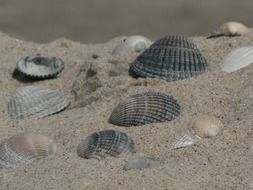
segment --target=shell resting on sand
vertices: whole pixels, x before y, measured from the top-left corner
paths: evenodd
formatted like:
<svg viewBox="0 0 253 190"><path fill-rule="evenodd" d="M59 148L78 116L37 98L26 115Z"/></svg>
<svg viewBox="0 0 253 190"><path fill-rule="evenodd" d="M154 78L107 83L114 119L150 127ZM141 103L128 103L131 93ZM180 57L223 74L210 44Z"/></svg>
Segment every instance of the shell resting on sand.
<svg viewBox="0 0 253 190"><path fill-rule="evenodd" d="M132 159L127 161L126 164L125 164L123 169L125 170L138 169L143 169L148 168L159 165L159 162L151 158L145 157L137 157L139 158Z"/></svg>
<svg viewBox="0 0 253 190"><path fill-rule="evenodd" d="M229 22L222 24L220 27L207 36L207 38L210 38L224 36L236 36L245 34L251 32L251 30L246 26L240 23L236 22Z"/></svg>
<svg viewBox="0 0 253 190"><path fill-rule="evenodd" d="M228 73L233 72L249 65L252 63L253 63L253 46L248 46L250 47L244 47L233 49L224 59L222 67L222 70Z"/></svg>
<svg viewBox="0 0 253 190"><path fill-rule="evenodd" d="M149 39L143 36L136 35L132 35L134 36L122 37L122 39L116 46L113 50L112 53L112 55L116 56L117 55L127 55L130 53L140 53L142 52L149 47L152 43Z"/></svg>
<svg viewBox="0 0 253 190"><path fill-rule="evenodd" d="M19 87L11 97L8 103L8 109L9 117L13 119L21 119L27 117L37 117L39 118L54 114L55 113L59 112L66 108L69 104L69 101L62 95L58 92L54 90L51 90L39 85L30 85L32 86Z"/></svg>
<svg viewBox="0 0 253 190"><path fill-rule="evenodd" d="M204 138L210 138L215 136L220 132L223 127L223 125L221 121L217 118L213 116L204 115L196 118L191 121L187 127L183 127L181 128L177 131L175 136L175 140L172 146L175 149L193 145L197 139Z"/></svg>
<svg viewBox="0 0 253 190"><path fill-rule="evenodd" d="M27 77L33 79L45 79L52 78L59 74L64 68L64 62L60 59L58 59L54 57L50 58L46 57L43 57L39 55L35 55L37 56L28 56L23 59L21 59L17 62L17 66L16 67L17 71L21 73Z"/></svg>
<svg viewBox="0 0 253 190"><path fill-rule="evenodd" d="M138 94L131 96L117 105L114 109L109 119L109 122L115 125L129 127L134 126L138 126L156 122L164 122L174 120L180 113L180 106L177 102L173 97L163 93L157 92L147 92L142 94Z"/></svg>
<svg viewBox="0 0 253 190"><path fill-rule="evenodd" d="M15 168L19 166L47 156L55 153L57 149L56 145L52 140L45 136L37 134L31 133L22 133L14 136L4 141L0 144L0 168Z"/></svg>
<svg viewBox="0 0 253 190"><path fill-rule="evenodd" d="M130 154L135 153L135 145L133 139L130 137L125 133L115 130L105 130L97 133L92 134L86 138L78 145L77 150L78 155L81 157L89 159L92 158L100 160L109 156L113 157L117 157L121 154Z"/></svg>

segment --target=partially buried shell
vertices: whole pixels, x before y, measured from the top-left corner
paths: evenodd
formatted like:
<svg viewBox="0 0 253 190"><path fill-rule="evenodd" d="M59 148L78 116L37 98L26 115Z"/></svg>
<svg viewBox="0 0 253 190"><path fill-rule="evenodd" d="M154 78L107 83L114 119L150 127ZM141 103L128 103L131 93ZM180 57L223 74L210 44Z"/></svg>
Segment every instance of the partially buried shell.
<svg viewBox="0 0 253 190"><path fill-rule="evenodd" d="M136 59L131 65L129 71L130 74L135 77L144 77L157 78L162 79L168 81L175 81L184 79L201 74L207 71L207 64L206 60L197 47L194 43L185 37L179 35L177 36L167 36L157 41L136 58Z"/></svg>
<svg viewBox="0 0 253 190"><path fill-rule="evenodd" d="M37 117L39 118L54 114L55 113L59 112L66 108L69 104L69 102L66 97L62 95L57 91L48 89L42 86L38 85L30 85L32 86L19 87L11 97L8 103L8 111L10 118L15 119L21 119L27 117Z"/></svg>
<svg viewBox="0 0 253 190"><path fill-rule="evenodd" d="M24 58L19 60L17 63L17 68L16 66L17 71L21 73L27 77L33 79L45 79L52 78L58 75L64 68L64 63L61 59L53 57L51 58L45 57L38 55L34 56L28 56Z"/></svg>
<svg viewBox="0 0 253 190"><path fill-rule="evenodd" d="M247 46L249 47L244 47L233 49L224 59L222 67L222 70L228 73L236 71L253 63L253 46Z"/></svg>
<svg viewBox="0 0 253 190"><path fill-rule="evenodd" d="M174 120L180 113L180 106L177 102L173 97L163 93L157 92L147 92L142 94L138 94L131 96L124 101L118 104L116 108L113 111L109 119L109 122L115 125L129 127L134 126L138 126L156 122L164 122Z"/></svg>
<svg viewBox="0 0 253 190"><path fill-rule="evenodd" d="M21 165L26 164L38 159L43 158L47 156L55 153L57 149L56 145L52 140L45 136L39 134L29 133L23 133L12 136L11 138L10 138L4 141L0 144L0 168L15 168Z"/></svg>
<svg viewBox="0 0 253 190"><path fill-rule="evenodd" d="M89 136L85 139L78 145L77 152L79 156L85 158L89 159L92 158L100 160L109 156L110 157L116 157L122 154L131 154L135 153L135 145L133 139L126 134L126 133L115 130L106 130L95 133L94 133Z"/></svg>
<svg viewBox="0 0 253 190"><path fill-rule="evenodd" d="M198 117L194 119L189 123L187 127L183 127L178 129L176 133L174 142L172 147L175 149L193 145L198 139L205 138L209 138L213 137L217 135L222 131L223 125L221 121L217 118L213 116L204 115Z"/></svg>
<svg viewBox="0 0 253 190"><path fill-rule="evenodd" d="M139 158L132 159L127 161L123 168L124 170L141 169L149 168L155 166L159 165L159 161L153 159L148 157L137 157Z"/></svg>

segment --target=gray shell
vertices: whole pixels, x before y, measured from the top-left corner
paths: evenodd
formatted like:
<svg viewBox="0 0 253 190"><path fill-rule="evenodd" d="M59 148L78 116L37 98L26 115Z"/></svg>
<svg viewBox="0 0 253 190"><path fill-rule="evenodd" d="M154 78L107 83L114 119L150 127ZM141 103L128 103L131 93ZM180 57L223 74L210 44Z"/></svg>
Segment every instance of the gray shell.
<svg viewBox="0 0 253 190"><path fill-rule="evenodd" d="M123 168L124 170L139 169L143 169L148 168L159 165L159 162L151 158L145 157L137 157L139 158L132 159L127 161Z"/></svg>
<svg viewBox="0 0 253 190"><path fill-rule="evenodd" d="M100 132L92 134L85 139L78 145L77 152L79 156L85 158L89 159L92 158L100 160L109 156L114 157L116 157L121 154L131 154L135 153L135 145L133 139L130 137L125 133L115 130L105 130Z"/></svg>
<svg viewBox="0 0 253 190"><path fill-rule="evenodd" d="M138 126L156 122L164 122L174 120L180 113L180 106L177 102L173 97L163 93L155 92L147 92L142 94L138 94L131 96L124 101L118 104L116 108L113 111L109 119L109 122L115 125L129 127L134 126Z"/></svg>
<svg viewBox="0 0 253 190"><path fill-rule="evenodd" d="M42 135L30 133L22 133L14 136L4 141L0 144L0 168L15 168L18 166L29 163L35 160L46 157L47 156L55 153L57 149L56 144L50 139L49 138Z"/></svg>
<svg viewBox="0 0 253 190"><path fill-rule="evenodd" d="M197 75L201 74L207 71L207 64L206 60L199 50L195 44L186 38L182 36L167 36L152 44L150 47L137 57L135 61L131 64L129 72L132 76L137 77L144 77L157 78L162 79L168 81L175 81L185 79Z"/></svg>
<svg viewBox="0 0 253 190"><path fill-rule="evenodd" d="M64 68L64 62L60 59L54 57L50 58L46 57L43 57L39 55L35 55L37 56L28 56L23 59L19 60L16 67L17 71L21 73L27 77L33 79L45 79L52 78L58 75Z"/></svg>
<svg viewBox="0 0 253 190"><path fill-rule="evenodd" d="M38 85L30 85L32 86L27 86L18 88L14 94L11 97L8 104L8 111L10 118L15 119L21 119L27 117L37 117L39 118L54 114L55 113L59 112L66 108L69 104L69 101L62 95L57 91L48 89L42 86Z"/></svg>

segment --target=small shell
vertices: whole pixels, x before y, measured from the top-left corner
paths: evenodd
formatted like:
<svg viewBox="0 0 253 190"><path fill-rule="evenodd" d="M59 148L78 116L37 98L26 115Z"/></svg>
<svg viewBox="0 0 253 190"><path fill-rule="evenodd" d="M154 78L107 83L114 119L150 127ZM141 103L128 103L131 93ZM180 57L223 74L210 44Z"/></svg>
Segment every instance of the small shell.
<svg viewBox="0 0 253 190"><path fill-rule="evenodd" d="M13 119L21 119L27 117L39 117L39 118L54 114L55 113L59 112L66 108L69 104L69 101L62 95L58 92L54 90L51 90L39 85L30 85L32 86L27 86L18 88L14 94L11 97L8 104L8 109L9 117Z"/></svg>
<svg viewBox="0 0 253 190"><path fill-rule="evenodd" d="M222 69L223 71L228 73L233 72L249 65L252 63L253 63L253 46L248 46L250 47L243 47L234 49L225 57L223 62Z"/></svg>
<svg viewBox="0 0 253 190"><path fill-rule="evenodd" d="M212 32L207 38L210 38L222 36L233 36L242 35L250 32L251 30L249 28L242 24L237 22L229 22L222 24L219 28Z"/></svg>
<svg viewBox="0 0 253 190"><path fill-rule="evenodd" d="M159 165L159 162L151 158L145 157L137 157L139 158L132 159L127 161L123 169L125 170L138 169L143 169L148 168Z"/></svg>
<svg viewBox="0 0 253 190"><path fill-rule="evenodd" d="M17 68L16 66L17 71L21 73L27 77L33 79L45 79L52 78L58 75L64 68L64 62L60 59L58 59L54 57L50 58L46 57L43 57L39 55L35 55L37 56L28 56L23 59L20 59L17 63Z"/></svg>
<svg viewBox="0 0 253 190"><path fill-rule="evenodd" d="M52 140L45 136L37 134L29 133L22 133L14 136L4 141L0 144L0 168L15 168L18 166L29 163L35 160L46 157L47 156L55 153L57 149L56 145Z"/></svg>
<svg viewBox="0 0 253 190"><path fill-rule="evenodd" d="M142 94L138 94L131 96L124 101L118 104L116 108L113 111L109 119L109 122L115 125L129 127L134 126L138 126L156 122L164 122L174 120L180 113L180 106L177 102L173 97L163 93L155 92L147 92Z"/></svg>
<svg viewBox="0 0 253 190"><path fill-rule="evenodd" d="M115 130L105 130L100 132L91 134L91 135L84 139L78 146L77 150L77 154L81 157L89 159L92 158L100 160L109 156L114 157L116 157L122 154L131 154L135 153L135 145L133 139L130 137L125 133Z"/></svg>
<svg viewBox="0 0 253 190"><path fill-rule="evenodd" d="M131 53L140 53L142 52L150 46L152 42L147 38L143 36L135 35L132 36L124 37L122 39L113 50L112 53L112 55L116 56L117 55L127 55Z"/></svg>

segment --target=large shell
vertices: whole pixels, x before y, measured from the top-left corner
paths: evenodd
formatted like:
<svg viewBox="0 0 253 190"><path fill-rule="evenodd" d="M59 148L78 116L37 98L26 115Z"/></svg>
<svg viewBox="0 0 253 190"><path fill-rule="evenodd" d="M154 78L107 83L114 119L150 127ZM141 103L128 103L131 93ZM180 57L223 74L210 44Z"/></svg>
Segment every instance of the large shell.
<svg viewBox="0 0 253 190"><path fill-rule="evenodd" d="M112 55L116 56L117 55L127 55L131 53L140 53L142 52L150 46L152 42L147 38L143 36L137 35L132 35L134 36L122 37L122 39L116 46L113 50L112 53Z"/></svg>
<svg viewBox="0 0 253 190"><path fill-rule="evenodd" d="M135 77L146 77L163 79L169 81L173 81L180 80L201 74L207 71L207 64L206 60L199 50L195 44L186 38L182 36L167 36L152 44L149 48L136 58L136 60L131 64L129 72Z"/></svg>
<svg viewBox="0 0 253 190"><path fill-rule="evenodd" d="M57 91L48 89L42 86L38 85L30 85L32 86L27 86L18 88L14 94L11 97L8 104L8 111L10 118L15 119L19 119L27 117L37 117L39 118L54 114L55 113L62 111L64 109L69 105L69 101L62 95Z"/></svg>
<svg viewBox="0 0 253 190"><path fill-rule="evenodd" d="M57 149L56 145L52 140L45 136L39 134L29 133L22 133L14 136L4 141L0 144L0 168L16 168L16 167L33 161L47 156L55 153Z"/></svg>
<svg viewBox="0 0 253 190"><path fill-rule="evenodd" d="M173 97L163 93L157 92L147 92L142 94L138 94L131 96L124 101L118 104L116 108L113 111L109 119L109 122L115 125L128 127L133 126L138 126L156 122L163 122L170 121L176 118L180 113L180 106L177 102Z"/></svg>
<svg viewBox="0 0 253 190"><path fill-rule="evenodd" d="M142 157L144 156L133 159L127 161L123 168L124 170L141 169L149 168L155 166L159 165L159 161L153 159L148 157Z"/></svg>
<svg viewBox="0 0 253 190"><path fill-rule="evenodd" d="M35 55L37 56L28 56L23 59L20 59L17 63L17 68L16 66L17 71L21 73L27 77L33 79L45 79L52 78L58 75L64 68L64 62L60 59L54 57L50 58L46 57L43 57L39 55Z"/></svg>
<svg viewBox="0 0 253 190"><path fill-rule="evenodd" d="M135 153L135 145L133 139L130 137L125 133L115 130L105 130L100 132L92 134L85 139L78 145L77 152L80 157L91 159L90 158L98 159L99 160L108 157L108 156L115 157L119 156L121 154L130 154Z"/></svg>
<svg viewBox="0 0 253 190"><path fill-rule="evenodd" d="M207 38L211 38L223 36L236 36L245 34L251 32L251 30L246 26L240 23L236 22L227 22L223 24L218 28L211 33Z"/></svg>
<svg viewBox="0 0 253 190"><path fill-rule="evenodd" d="M244 47L233 49L224 59L223 65L222 66L222 70L228 73L233 72L249 65L252 63L253 63L253 46L248 46L250 47Z"/></svg>

